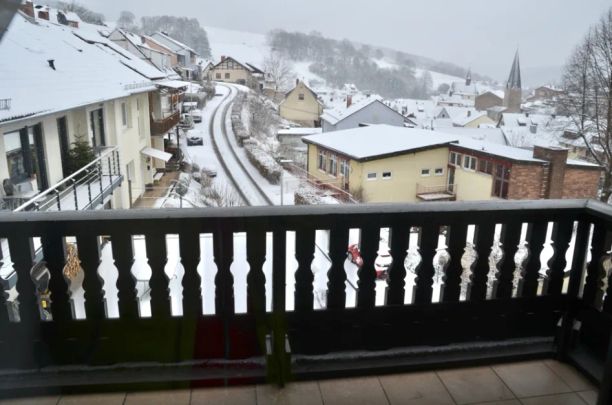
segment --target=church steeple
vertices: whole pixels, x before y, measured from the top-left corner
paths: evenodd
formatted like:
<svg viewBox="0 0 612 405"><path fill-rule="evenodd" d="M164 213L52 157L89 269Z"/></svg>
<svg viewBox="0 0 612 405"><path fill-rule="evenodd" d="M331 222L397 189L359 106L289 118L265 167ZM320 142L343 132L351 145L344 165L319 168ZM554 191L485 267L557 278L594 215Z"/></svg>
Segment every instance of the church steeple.
<svg viewBox="0 0 612 405"><path fill-rule="evenodd" d="M511 70L506 87L506 88L511 89L522 89L521 82L521 76L519 58L519 53L517 49L514 59Z"/></svg>
<svg viewBox="0 0 612 405"><path fill-rule="evenodd" d="M514 59L509 77L506 85L504 99L504 105L506 108L505 112L512 113L521 113L522 95L522 88L520 68L519 58L519 54L517 49Z"/></svg>
<svg viewBox="0 0 612 405"><path fill-rule="evenodd" d="M466 86L470 86L471 84L472 79L471 72L471 68L469 68L466 77L466 83L465 81Z"/></svg>

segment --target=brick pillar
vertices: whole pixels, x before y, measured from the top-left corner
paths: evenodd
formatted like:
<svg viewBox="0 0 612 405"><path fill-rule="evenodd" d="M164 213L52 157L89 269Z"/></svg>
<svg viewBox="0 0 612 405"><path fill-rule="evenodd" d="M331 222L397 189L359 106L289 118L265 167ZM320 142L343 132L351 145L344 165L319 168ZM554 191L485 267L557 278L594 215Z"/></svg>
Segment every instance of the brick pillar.
<svg viewBox="0 0 612 405"><path fill-rule="evenodd" d="M34 18L34 9L32 1L28 0L23 4L21 5L20 10L25 14L32 18Z"/></svg>
<svg viewBox="0 0 612 405"><path fill-rule="evenodd" d="M545 160L549 162L548 173L548 178L546 190L544 198L553 199L561 199L563 196L563 189L566 165L569 150L561 148L534 146L533 158Z"/></svg>

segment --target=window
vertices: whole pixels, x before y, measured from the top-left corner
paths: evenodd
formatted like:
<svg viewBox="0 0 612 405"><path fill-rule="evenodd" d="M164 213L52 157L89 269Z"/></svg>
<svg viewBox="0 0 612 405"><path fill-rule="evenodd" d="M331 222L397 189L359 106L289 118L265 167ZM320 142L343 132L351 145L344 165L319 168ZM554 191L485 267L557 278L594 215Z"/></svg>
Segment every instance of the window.
<svg viewBox="0 0 612 405"><path fill-rule="evenodd" d="M377 179L377 173L373 172L369 172L371 173L367 173L367 179L368 181L372 181Z"/></svg>
<svg viewBox="0 0 612 405"><path fill-rule="evenodd" d="M392 173L390 172L383 172L382 174L382 178L383 180L387 180L392 178Z"/></svg>
<svg viewBox="0 0 612 405"><path fill-rule="evenodd" d="M460 166L462 162L462 155L458 153L455 152L451 152L449 156L449 163L452 165L456 165Z"/></svg>
<svg viewBox="0 0 612 405"><path fill-rule="evenodd" d="M221 79L222 75L221 77L221 73L216 73L215 75L216 79Z"/></svg>
<svg viewBox="0 0 612 405"><path fill-rule="evenodd" d="M426 177L426 176L430 176L430 169L421 169L421 176Z"/></svg>
<svg viewBox="0 0 612 405"><path fill-rule="evenodd" d="M230 79L230 73L225 73L225 79Z"/></svg>
<svg viewBox="0 0 612 405"><path fill-rule="evenodd" d="M463 163L463 167L468 170L476 170L476 166L477 160L475 157L466 155L464 158Z"/></svg>
<svg viewBox="0 0 612 405"><path fill-rule="evenodd" d="M508 197L509 184L510 174L510 168L502 165L496 165L494 177L494 183L493 196L505 199L509 198Z"/></svg>
<svg viewBox="0 0 612 405"><path fill-rule="evenodd" d="M488 174L492 174L493 172L493 164L491 161L484 159L479 159L478 164L478 171L484 173Z"/></svg>
<svg viewBox="0 0 612 405"><path fill-rule="evenodd" d="M329 172L332 176L336 176L337 174L337 158L335 155L331 155L330 157Z"/></svg>
<svg viewBox="0 0 612 405"><path fill-rule="evenodd" d="M318 166L319 169L324 171L326 167L326 157L324 152L323 151L319 151L319 155Z"/></svg>
<svg viewBox="0 0 612 405"><path fill-rule="evenodd" d="M436 168L434 172L435 176L440 176L444 175L444 168Z"/></svg>
<svg viewBox="0 0 612 405"><path fill-rule="evenodd" d="M298 96L298 98L301 102L302 101L305 99L305 95L302 93L301 92Z"/></svg>
<svg viewBox="0 0 612 405"><path fill-rule="evenodd" d="M350 177L349 176L350 169L350 165L348 161L344 160L341 160L340 163L340 175L346 178Z"/></svg>

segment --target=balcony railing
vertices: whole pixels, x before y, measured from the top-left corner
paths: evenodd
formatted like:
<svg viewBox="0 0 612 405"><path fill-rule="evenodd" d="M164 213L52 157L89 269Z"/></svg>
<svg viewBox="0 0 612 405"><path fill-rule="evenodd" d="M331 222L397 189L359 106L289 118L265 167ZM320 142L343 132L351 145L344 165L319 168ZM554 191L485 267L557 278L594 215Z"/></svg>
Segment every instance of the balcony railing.
<svg viewBox="0 0 612 405"><path fill-rule="evenodd" d="M593 201L544 200L503 202L278 207L145 211L106 211L0 214L0 239L8 248L4 259L17 272L18 317L0 310L0 388L32 390L37 384L66 386L115 383L123 388L141 383L177 386L177 381L216 383L259 381L266 377L282 383L290 378L309 378L545 357L556 357L576 365L601 384L600 405L611 403L612 356L608 349L612 327L612 288L609 253L612 245L612 207ZM31 240L39 240L49 275L50 304L41 309L41 297L29 273L34 263ZM74 271L75 255L66 254L66 243L74 243L84 277L81 292L65 279L67 261ZM382 240L388 240L392 260L384 280L378 279L375 264ZM347 260L347 247L357 232L362 264L359 269ZM27 379L14 370L27 370ZM10 300L1 292L3 304Z"/></svg>
<svg viewBox="0 0 612 405"><path fill-rule="evenodd" d="M161 119L155 119L151 114L150 121L151 135L153 136L164 135L177 125L179 124L180 118L180 111L177 111L165 118Z"/></svg>
<svg viewBox="0 0 612 405"><path fill-rule="evenodd" d="M102 150L97 158L57 184L26 201L20 201L14 212L27 211L58 211L85 210L94 209L105 202L115 189L121 185L123 178L120 170L119 151L117 147L109 147Z"/></svg>
<svg viewBox="0 0 612 405"><path fill-rule="evenodd" d="M456 196L457 192L457 184L447 184L435 185L433 186L429 185L417 184L417 195L420 199L428 201L443 200L454 200Z"/></svg>

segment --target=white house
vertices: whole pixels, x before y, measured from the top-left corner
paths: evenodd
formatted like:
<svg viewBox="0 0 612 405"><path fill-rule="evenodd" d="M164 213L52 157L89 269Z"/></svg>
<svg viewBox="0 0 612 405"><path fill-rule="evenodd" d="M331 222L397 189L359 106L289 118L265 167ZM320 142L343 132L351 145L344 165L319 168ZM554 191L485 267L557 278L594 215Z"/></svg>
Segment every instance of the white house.
<svg viewBox="0 0 612 405"><path fill-rule="evenodd" d="M329 109L325 110L321 116L321 120L323 132L327 132L347 129L356 128L362 125L373 124L385 124L395 126L404 126L406 121L405 117L384 103L380 97L368 97L356 103L352 104L352 95L347 96L347 104L346 108Z"/></svg>
<svg viewBox="0 0 612 405"><path fill-rule="evenodd" d="M102 192L103 206L109 208L126 208L142 194L146 184L151 183L154 169L151 160L155 156L160 157L162 151L152 151L150 134L149 93L158 90L153 80L165 78L163 73L127 52L99 34L41 20L35 20L20 12L15 16L0 45L0 54L12 56L0 59L0 178L0 201L4 202L19 198L25 199L62 181L66 176L66 158L72 143L78 139L84 139L101 155L99 184L80 183L89 186L89 194ZM84 203L77 201L77 207L71 202L64 202L64 208L82 208ZM128 190L126 179L133 188Z"/></svg>

